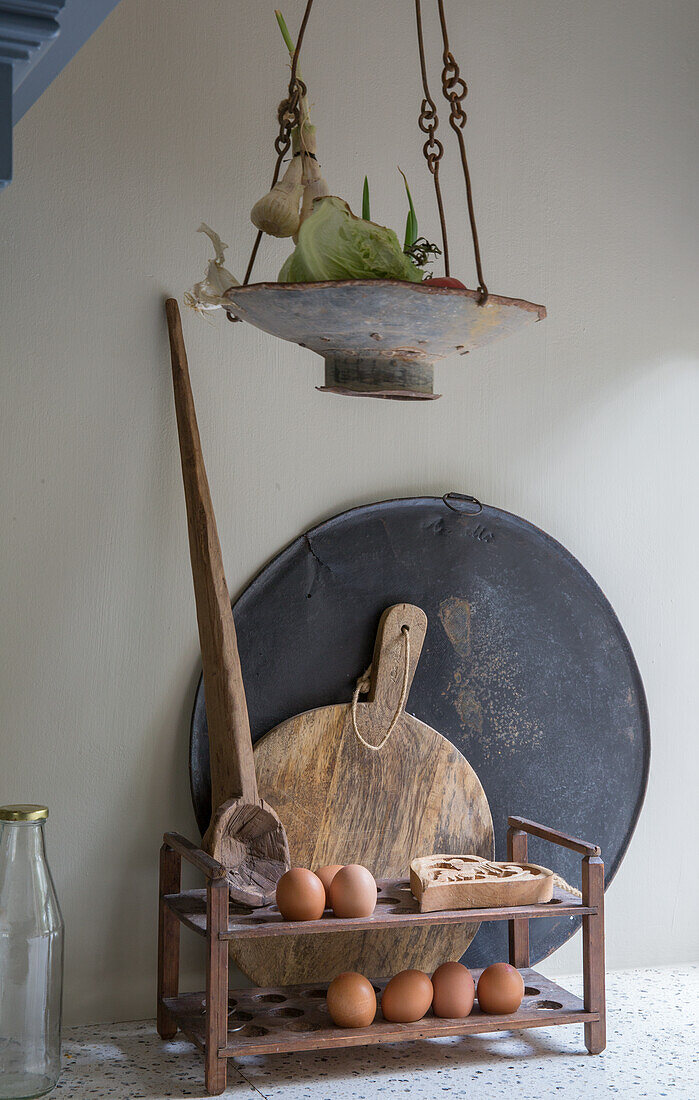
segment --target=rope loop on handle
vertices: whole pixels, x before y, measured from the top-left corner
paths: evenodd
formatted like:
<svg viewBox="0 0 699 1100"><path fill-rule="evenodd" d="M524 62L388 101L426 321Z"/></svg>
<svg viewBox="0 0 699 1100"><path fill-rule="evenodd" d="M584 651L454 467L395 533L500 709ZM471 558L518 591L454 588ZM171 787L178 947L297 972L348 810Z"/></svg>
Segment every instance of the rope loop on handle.
<svg viewBox="0 0 699 1100"><path fill-rule="evenodd" d="M410 648L409 627L404 625L401 629L404 642L404 671L400 699L395 713L386 733L378 745L371 744L360 733L357 722L357 705L359 694L365 694L370 690L372 666L368 667L362 676L358 679L352 699L351 712L353 730L359 741L368 749L372 751L379 751L383 748L394 731L407 700L409 681L410 659Z"/></svg>

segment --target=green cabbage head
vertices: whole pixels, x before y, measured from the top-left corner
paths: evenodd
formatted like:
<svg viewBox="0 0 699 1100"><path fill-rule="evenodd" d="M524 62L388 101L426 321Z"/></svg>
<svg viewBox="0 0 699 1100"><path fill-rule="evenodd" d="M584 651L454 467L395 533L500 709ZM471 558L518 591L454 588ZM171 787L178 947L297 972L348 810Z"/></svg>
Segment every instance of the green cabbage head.
<svg viewBox="0 0 699 1100"><path fill-rule="evenodd" d="M327 196L316 200L312 214L306 218L300 227L296 249L283 265L278 278L279 282L314 282L351 279L393 279L421 283L424 273L402 251L397 236L392 230L354 215L345 201L337 196Z"/></svg>

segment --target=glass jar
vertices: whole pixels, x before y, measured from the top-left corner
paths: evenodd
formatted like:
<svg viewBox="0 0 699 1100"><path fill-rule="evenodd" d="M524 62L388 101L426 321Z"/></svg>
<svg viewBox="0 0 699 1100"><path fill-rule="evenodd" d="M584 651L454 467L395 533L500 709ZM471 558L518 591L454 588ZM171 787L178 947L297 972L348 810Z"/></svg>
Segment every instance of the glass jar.
<svg viewBox="0 0 699 1100"><path fill-rule="evenodd" d="M45 852L44 841L44 823L49 813L45 806L0 806L0 1100L25 1100L43 1095L54 1087L60 1074L60 1043L64 926Z"/></svg>

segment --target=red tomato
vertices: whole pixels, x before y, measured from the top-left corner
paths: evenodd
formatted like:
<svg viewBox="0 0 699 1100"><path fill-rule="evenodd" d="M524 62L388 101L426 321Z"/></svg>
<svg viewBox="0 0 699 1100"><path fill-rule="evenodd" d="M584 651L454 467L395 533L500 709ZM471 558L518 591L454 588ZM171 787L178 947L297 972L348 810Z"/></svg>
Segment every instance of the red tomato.
<svg viewBox="0 0 699 1100"><path fill-rule="evenodd" d="M429 277L423 281L433 287L437 287L461 289L466 289L465 285L459 280L454 277Z"/></svg>

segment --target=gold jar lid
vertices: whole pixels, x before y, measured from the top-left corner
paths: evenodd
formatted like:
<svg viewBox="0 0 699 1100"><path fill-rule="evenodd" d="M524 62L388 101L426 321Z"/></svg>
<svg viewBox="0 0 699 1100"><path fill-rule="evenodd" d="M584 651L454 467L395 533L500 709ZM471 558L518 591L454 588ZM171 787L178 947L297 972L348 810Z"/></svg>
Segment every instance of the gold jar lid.
<svg viewBox="0 0 699 1100"><path fill-rule="evenodd" d="M30 804L18 804L16 805L10 805L0 806L0 821L8 821L31 822L42 821L48 818L48 809L46 806Z"/></svg>

